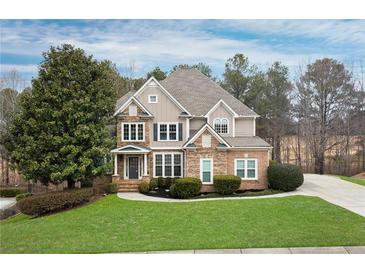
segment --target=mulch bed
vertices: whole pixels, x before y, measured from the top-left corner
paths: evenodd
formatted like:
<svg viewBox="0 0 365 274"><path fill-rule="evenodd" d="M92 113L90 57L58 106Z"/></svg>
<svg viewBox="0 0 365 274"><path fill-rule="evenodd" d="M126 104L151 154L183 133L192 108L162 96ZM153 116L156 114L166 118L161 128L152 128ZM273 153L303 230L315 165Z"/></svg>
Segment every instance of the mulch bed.
<svg viewBox="0 0 365 274"><path fill-rule="evenodd" d="M267 190L253 190L239 191L230 195L222 195L218 193L201 193L197 196L190 199L207 199L211 198L228 197L242 197L261 196L282 193L282 191L270 189L265 189ZM175 199L170 195L168 188L157 188L143 195L161 198Z"/></svg>

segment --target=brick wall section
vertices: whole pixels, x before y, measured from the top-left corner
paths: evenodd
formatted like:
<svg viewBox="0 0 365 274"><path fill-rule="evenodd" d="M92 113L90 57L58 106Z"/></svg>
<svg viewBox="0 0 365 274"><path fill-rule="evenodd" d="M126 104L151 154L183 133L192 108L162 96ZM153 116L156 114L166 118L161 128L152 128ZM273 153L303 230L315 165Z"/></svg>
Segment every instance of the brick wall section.
<svg viewBox="0 0 365 274"><path fill-rule="evenodd" d="M211 133L207 130L194 142L196 149L189 149L187 152L187 176L200 178L200 158L213 158L213 175L234 175L234 159L241 158L256 158L258 161L258 179L254 181L246 181L242 180L240 188L241 190L252 189L267 189L267 177L268 155L268 150L245 150L241 149L233 150L221 150L217 149L219 142L216 138L212 136L210 148L202 148L202 135ZM211 185L203 185L202 192L209 192L214 191L214 187Z"/></svg>
<svg viewBox="0 0 365 274"><path fill-rule="evenodd" d="M268 157L268 150L246 150L239 149L235 150L230 150L228 153L228 167L227 165L228 174L234 174L234 159L243 158L253 158L257 159L258 169L257 180L242 180L240 188L241 190L252 189L266 189L268 186L267 181L267 177Z"/></svg>

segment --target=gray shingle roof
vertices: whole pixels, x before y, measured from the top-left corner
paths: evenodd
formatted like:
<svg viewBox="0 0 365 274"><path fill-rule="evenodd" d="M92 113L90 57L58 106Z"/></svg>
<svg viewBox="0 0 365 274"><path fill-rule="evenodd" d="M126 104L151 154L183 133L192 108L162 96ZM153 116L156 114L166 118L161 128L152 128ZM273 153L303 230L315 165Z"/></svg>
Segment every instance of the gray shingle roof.
<svg viewBox="0 0 365 274"><path fill-rule="evenodd" d="M116 106L115 110L117 110L132 96L135 92L136 91L131 91L127 93L117 100Z"/></svg>
<svg viewBox="0 0 365 274"><path fill-rule="evenodd" d="M257 136L249 136L245 137L224 137L224 138L228 143L234 147L271 147L271 145L269 144L261 138Z"/></svg>
<svg viewBox="0 0 365 274"><path fill-rule="evenodd" d="M195 69L179 69L174 72L164 80L160 82L172 96L184 106L192 115L199 116L203 116L221 99L225 102L239 115L257 115L254 111L249 108L240 101L234 97L232 95L199 71Z"/></svg>

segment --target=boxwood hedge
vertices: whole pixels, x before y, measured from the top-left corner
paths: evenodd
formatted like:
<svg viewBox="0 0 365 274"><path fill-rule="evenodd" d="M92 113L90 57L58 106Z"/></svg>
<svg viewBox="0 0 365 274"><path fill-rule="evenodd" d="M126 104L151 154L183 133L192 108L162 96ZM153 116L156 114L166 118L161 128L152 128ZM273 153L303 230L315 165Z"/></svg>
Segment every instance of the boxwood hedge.
<svg viewBox="0 0 365 274"><path fill-rule="evenodd" d="M304 179L302 170L298 166L287 164L281 164L277 163L274 165L270 165L268 169L268 180L271 188L280 190L285 191L292 191L294 190L303 184Z"/></svg>
<svg viewBox="0 0 365 274"><path fill-rule="evenodd" d="M233 193L239 189L241 181L240 177L232 175L217 175L213 177L213 179L214 187L217 192L223 195L228 195Z"/></svg>
<svg viewBox="0 0 365 274"><path fill-rule="evenodd" d="M91 200L94 196L94 192L92 188L84 188L80 189L74 190L69 190L61 192L53 192L41 194L34 195L29 197L25 197L17 202L17 206L22 213L29 215L35 216L39 216L56 212L63 210L72 208L79 205L83 204Z"/></svg>
<svg viewBox="0 0 365 274"><path fill-rule="evenodd" d="M143 193L148 193L150 189L150 186L148 182L144 181L143 181L138 185L138 189L140 193L145 194Z"/></svg>
<svg viewBox="0 0 365 274"><path fill-rule="evenodd" d="M185 178L180 178L175 180L175 182L171 185L170 189L170 193L173 197L181 199L185 199L193 197L198 195L200 191L202 184L201 180L197 178L189 177L183 177Z"/></svg>

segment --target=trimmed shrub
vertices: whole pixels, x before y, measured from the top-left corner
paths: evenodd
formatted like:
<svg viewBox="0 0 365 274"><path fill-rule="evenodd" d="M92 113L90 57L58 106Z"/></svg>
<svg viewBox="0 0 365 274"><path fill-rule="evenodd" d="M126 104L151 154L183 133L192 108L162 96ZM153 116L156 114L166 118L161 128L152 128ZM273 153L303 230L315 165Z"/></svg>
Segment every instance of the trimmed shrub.
<svg viewBox="0 0 365 274"><path fill-rule="evenodd" d="M42 194L32 196L24 198L17 202L17 206L21 212L27 215L40 216L72 208L80 205L86 203L92 199L93 195L93 188L82 188L84 189L71 190L60 192L53 192Z"/></svg>
<svg viewBox="0 0 365 274"><path fill-rule="evenodd" d="M159 188L164 188L165 186L165 181L163 177L158 177L157 179L157 183Z"/></svg>
<svg viewBox="0 0 365 274"><path fill-rule="evenodd" d="M151 190L156 189L154 188L158 187L158 182L156 178L152 178L150 181L149 185L150 189Z"/></svg>
<svg viewBox="0 0 365 274"><path fill-rule="evenodd" d="M287 164L277 164L269 166L268 171L268 180L271 188L280 190L285 191L292 191L294 190L303 184L304 179L302 170L298 166Z"/></svg>
<svg viewBox="0 0 365 274"><path fill-rule="evenodd" d="M26 193L22 193L17 195L16 197L16 201L18 201L22 199L33 195L33 194L28 192Z"/></svg>
<svg viewBox="0 0 365 274"><path fill-rule="evenodd" d="M166 178L162 177L158 177L157 179L157 183L158 187L162 188L166 188L170 187L170 180L169 180Z"/></svg>
<svg viewBox="0 0 365 274"><path fill-rule="evenodd" d="M213 177L213 179L214 187L217 192L223 195L227 195L231 194L235 192L239 189L241 181L241 178L237 176L231 175L217 175Z"/></svg>
<svg viewBox="0 0 365 274"><path fill-rule="evenodd" d="M191 177L186 177L184 178L180 178L175 180L174 184L171 185L170 189L170 193L173 197L183 199L190 198L198 195L200 191L202 184L200 179Z"/></svg>
<svg viewBox="0 0 365 274"><path fill-rule="evenodd" d="M165 180L165 187L169 187L168 188L173 184L174 180L174 179L170 177L166 177Z"/></svg>
<svg viewBox="0 0 365 274"><path fill-rule="evenodd" d="M168 188L175 182L176 178L172 177L158 177L157 179L158 185L158 187L163 188Z"/></svg>
<svg viewBox="0 0 365 274"><path fill-rule="evenodd" d="M110 183L108 186L108 188L107 193L110 194L114 194L118 192L118 185L115 183Z"/></svg>
<svg viewBox="0 0 365 274"><path fill-rule="evenodd" d="M148 193L150 189L150 184L147 182L143 181L138 185L138 189L140 193L145 194L143 193Z"/></svg>
<svg viewBox="0 0 365 274"><path fill-rule="evenodd" d="M2 188L4 189L0 189L0 197L15 197L22 192L20 189L16 188Z"/></svg>

